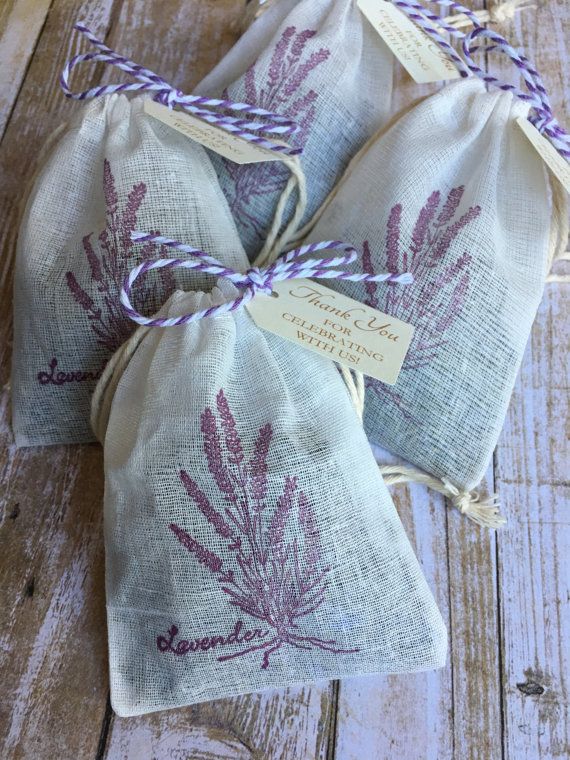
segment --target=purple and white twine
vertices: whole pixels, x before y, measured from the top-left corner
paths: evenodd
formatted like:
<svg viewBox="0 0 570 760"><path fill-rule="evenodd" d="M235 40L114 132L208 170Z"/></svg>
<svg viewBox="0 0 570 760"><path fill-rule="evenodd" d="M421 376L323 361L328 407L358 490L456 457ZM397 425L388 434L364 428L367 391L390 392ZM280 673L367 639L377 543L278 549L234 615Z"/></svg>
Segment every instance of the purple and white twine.
<svg viewBox="0 0 570 760"><path fill-rule="evenodd" d="M414 0L392 0L393 4L401 10L415 23L422 28L455 63L461 75L465 77L472 73L487 84L504 91L512 92L515 97L529 103L531 111L528 118L538 131L549 139L558 152L567 159L570 159L570 137L554 116L547 91L537 70L524 54L510 45L506 39L494 31L482 26L476 15L469 9L453 0L427 0L441 7L454 10L468 17L474 27L468 34L449 25L440 17ZM476 64L472 57L479 49L488 52L496 51L505 54L514 64L525 82L526 92L515 85L506 83L487 73ZM452 46L441 34L441 28L462 42L463 59L459 56ZM479 44L484 41L491 43L485 45Z"/></svg>
<svg viewBox="0 0 570 760"><path fill-rule="evenodd" d="M364 273L353 273L336 269L354 262L359 256L354 248L340 241L325 241L301 246L282 255L267 268L252 267L244 274L231 269L199 249L160 235L135 232L130 236L134 242L143 243L150 242L180 251L191 256L191 259L161 259L143 262L132 270L125 279L120 295L120 301L127 315L138 324L153 327L169 327L188 324L210 317L232 312L244 306L260 293L271 294L273 282L300 278L333 279L361 282L387 282L405 284L413 282L411 273L383 273L375 275ZM228 279L243 292L235 299L203 310L177 317L167 318L145 317L133 308L131 301L132 286L138 277L154 269L172 269L177 268L190 269ZM322 250L341 250L343 255L327 258L299 260L304 256Z"/></svg>
<svg viewBox="0 0 570 760"><path fill-rule="evenodd" d="M295 134L299 129L299 125L293 120L262 108L245 103L217 98L211 98L185 94L173 87L162 78L150 70L115 52L96 37L85 25L78 23L73 27L82 34L101 52L76 55L67 62L60 77L60 84L66 97L78 100L83 100L123 92L154 92L154 100L171 109L176 106L198 118L262 148L285 155L299 155L303 150L276 142L256 133L260 132L283 137ZM131 75L137 82L103 85L81 92L74 92L70 89L69 81L72 70L79 64L87 61L108 63ZM239 116L229 115L228 111Z"/></svg>

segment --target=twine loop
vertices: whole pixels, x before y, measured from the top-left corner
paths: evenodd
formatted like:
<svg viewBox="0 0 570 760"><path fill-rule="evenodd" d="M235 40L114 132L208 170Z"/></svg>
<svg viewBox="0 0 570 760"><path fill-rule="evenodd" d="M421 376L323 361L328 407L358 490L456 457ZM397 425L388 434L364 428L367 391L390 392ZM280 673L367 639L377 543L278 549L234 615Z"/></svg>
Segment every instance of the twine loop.
<svg viewBox="0 0 570 760"><path fill-rule="evenodd" d="M60 76L60 85L66 97L79 101L122 92L148 92L153 94L153 100L171 109L176 106L206 123L211 124L262 148L288 156L300 155L302 149L269 139L260 133L283 137L293 135L299 131L299 125L293 120L263 108L222 98L212 98L186 94L175 88L154 72L117 53L102 42L83 24L79 23L74 26L100 52L80 54L68 60ZM127 73L136 81L98 86L81 92L72 92L69 82L71 71L82 62L101 62L109 64Z"/></svg>
<svg viewBox="0 0 570 760"><path fill-rule="evenodd" d="M487 84L500 90L510 92L519 99L530 104L529 120L541 134L548 138L559 153L566 159L570 159L570 137L554 116L547 91L537 70L521 50L517 50L502 36L493 30L484 27L474 12L453 0L429 0L429 2L448 9L452 9L465 16L472 22L473 29L466 33L446 23L438 16L414 0L392 0L392 2L429 35L455 63L462 77L473 74ZM482 49L487 53L495 51L507 56L518 70L525 84L525 91L515 85L503 81L489 74L479 67L473 59L473 54ZM441 33L441 29L460 40L463 54L462 59Z"/></svg>
<svg viewBox="0 0 570 760"><path fill-rule="evenodd" d="M150 327L169 327L192 323L202 319L232 312L242 307L259 294L271 295L274 282L298 278L336 279L359 282L385 282L408 284L414 280L410 273L382 273L374 275L360 272L355 273L337 269L355 261L358 256L356 249L340 241L325 241L304 245L285 253L266 268L252 267L244 274L225 266L219 261L200 250L170 238L142 232L133 232L131 236L134 242L143 243L150 242L188 254L192 258L186 259L166 258L144 262L133 268L125 279L120 295L120 301L127 315L138 324ZM181 268L190 269L228 279L242 292L233 300L182 316L167 318L144 316L134 309L131 300L132 287L137 278L153 269L170 269ZM333 257L301 260L304 256L323 250L339 251L340 255Z"/></svg>

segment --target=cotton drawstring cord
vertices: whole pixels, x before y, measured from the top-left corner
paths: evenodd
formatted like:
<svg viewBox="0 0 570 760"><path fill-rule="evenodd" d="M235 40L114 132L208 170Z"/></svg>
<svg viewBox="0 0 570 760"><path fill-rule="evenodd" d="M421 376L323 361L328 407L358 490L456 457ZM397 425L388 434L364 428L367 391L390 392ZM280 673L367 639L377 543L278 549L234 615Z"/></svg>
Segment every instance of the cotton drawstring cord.
<svg viewBox="0 0 570 760"><path fill-rule="evenodd" d="M495 494L482 500L477 491L460 490L446 478L439 479L421 471L409 467L397 465L379 465L380 471L387 485L392 485L411 482L423 484L429 488L445 496L460 513L482 527L493 528L498 528L505 524L506 520L500 513L498 505L498 498Z"/></svg>
<svg viewBox="0 0 570 760"><path fill-rule="evenodd" d="M276 142L256 133L264 133L281 137L291 135L299 130L298 124L293 120L259 107L226 99L212 98L185 94L171 85L152 71L117 53L102 42L84 24L78 23L73 27L86 37L99 52L76 55L67 62L60 77L60 85L66 97L79 100L84 100L117 93L134 92L147 92L153 94L154 100L171 109L175 106L203 121L216 126L257 146L284 156L292 157L301 153L302 149ZM129 74L136 82L104 85L80 92L72 92L69 81L72 70L81 62L101 62L109 64Z"/></svg>
<svg viewBox="0 0 570 760"><path fill-rule="evenodd" d="M570 284L570 275L564 274L551 273L547 276L546 281L548 283L559 283ZM554 262L559 262L563 261L566 262L570 261L570 251L564 251L563 253L554 258Z"/></svg>
<svg viewBox="0 0 570 760"><path fill-rule="evenodd" d="M264 266L273 261L286 246L299 226L305 213L308 201L306 178L299 157L298 156L288 159L283 158L283 162L292 174L282 192L275 210L271 226L267 232L264 245L254 262L256 266ZM297 200L293 216L281 234L280 233L283 222L283 216L289 200L296 188L297 192Z"/></svg>

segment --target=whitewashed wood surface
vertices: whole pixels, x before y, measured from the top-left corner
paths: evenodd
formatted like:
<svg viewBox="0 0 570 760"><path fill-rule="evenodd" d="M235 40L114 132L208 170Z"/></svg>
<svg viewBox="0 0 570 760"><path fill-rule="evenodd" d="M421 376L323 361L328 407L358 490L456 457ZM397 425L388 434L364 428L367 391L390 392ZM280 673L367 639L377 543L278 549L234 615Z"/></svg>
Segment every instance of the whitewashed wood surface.
<svg viewBox="0 0 570 760"><path fill-rule="evenodd" d="M7 760L164 760L171 758L249 760L537 760L569 757L570 599L570 515L568 509L568 325L570 286L548 284L486 486L499 491L510 524L497 534L478 529L448 509L442 499L418 486L396 488L394 498L449 628L450 656L447 668L429 674L353 679L237 698L134 719L118 719L109 708L103 578L102 509L102 457L98 446L14 450L9 427L9 375L11 344L11 288L19 202L45 137L66 118L72 105L63 98L56 83L64 61L80 47L71 25L82 19L112 46L156 69L163 76L188 91L236 40L245 0L0 0L0 589L0 757ZM536 6L498 28L516 44L522 44L545 78L556 114L568 125L570 5L564 0L536 0ZM398 72L394 111L425 91ZM103 72L78 72L77 86L97 83ZM504 64L501 75L512 80L516 73Z"/></svg>

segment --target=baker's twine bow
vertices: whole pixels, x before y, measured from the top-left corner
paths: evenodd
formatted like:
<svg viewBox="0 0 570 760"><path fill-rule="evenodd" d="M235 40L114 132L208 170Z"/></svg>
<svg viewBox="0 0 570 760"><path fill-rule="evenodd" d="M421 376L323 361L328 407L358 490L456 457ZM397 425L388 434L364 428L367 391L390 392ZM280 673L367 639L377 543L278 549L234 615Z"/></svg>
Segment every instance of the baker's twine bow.
<svg viewBox="0 0 570 760"><path fill-rule="evenodd" d="M283 137L295 134L299 129L299 125L293 120L259 107L226 99L205 97L185 94L173 87L162 78L150 70L118 54L96 37L84 24L78 23L73 27L82 34L101 52L80 54L73 57L66 64L60 77L60 84L66 97L78 100L84 100L122 92L147 92L154 93L154 100L171 109L178 105L182 110L198 118L262 148L285 155L299 155L302 149L271 140L257 133L265 133ZM108 63L131 75L137 82L103 85L80 92L74 92L70 89L69 81L72 70L79 64L87 61ZM257 121L249 117L258 117ZM231 116L230 112L239 116Z"/></svg>
<svg viewBox="0 0 570 760"><path fill-rule="evenodd" d="M232 312L244 306L260 293L271 295L273 283L280 281L301 278L333 279L357 282L387 282L405 284L413 282L411 273L383 273L375 275L343 271L336 268L353 263L358 257L357 250L341 241L325 241L301 246L282 255L266 268L252 267L244 274L225 266L215 258L196 248L157 234L149 234L142 232L132 232L131 237L135 243L153 243L180 251L193 257L189 259L166 258L144 262L134 268L125 279L120 295L121 304L130 318L140 325L152 327L170 327L188 324L207 318ZM190 269L228 279L242 292L233 300L192 313L177 317L165 318L145 317L133 308L131 301L132 286L138 277L154 269L172 269L177 268ZM342 250L342 255L334 257L300 260L303 256L324 250Z"/></svg>
<svg viewBox="0 0 570 760"><path fill-rule="evenodd" d="M480 21L470 9L452 0L427 0L441 7L454 10L468 17L473 26L472 30L466 33L448 24L438 15L414 0L392 0L393 4L400 9L429 35L455 63L462 77L467 77L472 73L486 83L500 90L512 92L514 96L530 104L530 111L528 119L540 133L548 138L559 153L570 160L570 137L554 116L547 91L537 70L521 50L511 46L506 39L496 32L482 26ZM506 55L514 64L524 80L526 91L513 84L506 83L487 73L474 62L473 55L480 50L487 52L496 51ZM453 37L462 41L463 59L448 42L441 34L442 29ZM483 41L490 43L482 46Z"/></svg>

